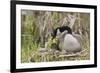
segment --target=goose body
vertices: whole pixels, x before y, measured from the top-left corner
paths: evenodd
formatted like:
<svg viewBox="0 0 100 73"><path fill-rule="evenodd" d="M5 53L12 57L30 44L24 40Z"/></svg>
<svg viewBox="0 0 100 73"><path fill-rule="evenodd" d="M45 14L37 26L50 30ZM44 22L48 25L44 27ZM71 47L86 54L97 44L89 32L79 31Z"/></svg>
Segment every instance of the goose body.
<svg viewBox="0 0 100 73"><path fill-rule="evenodd" d="M56 35L57 40L58 38L59 44L58 43L59 50L64 51L73 53L72 52L74 53L77 52L80 52L82 49L82 40L80 39L82 39L80 35L78 34L72 33L72 32L71 28L67 26L68 27L60 27L55 30L54 35L55 33L54 38ZM64 29L63 30L63 28L64 28Z"/></svg>
<svg viewBox="0 0 100 73"><path fill-rule="evenodd" d="M77 34L69 34L68 31L65 31L61 33L58 29L57 33L57 37L59 41L59 45L58 43L59 47L60 50L65 50L67 52L72 52L70 53L74 52L72 53L80 52L82 50L82 46L81 41L82 43L81 36Z"/></svg>
<svg viewBox="0 0 100 73"><path fill-rule="evenodd" d="M70 34L66 34L63 41L61 42L60 41L59 48L61 43L62 44L62 45L61 49L64 50L66 50L68 52L77 52L81 51L81 44L78 40L77 38Z"/></svg>

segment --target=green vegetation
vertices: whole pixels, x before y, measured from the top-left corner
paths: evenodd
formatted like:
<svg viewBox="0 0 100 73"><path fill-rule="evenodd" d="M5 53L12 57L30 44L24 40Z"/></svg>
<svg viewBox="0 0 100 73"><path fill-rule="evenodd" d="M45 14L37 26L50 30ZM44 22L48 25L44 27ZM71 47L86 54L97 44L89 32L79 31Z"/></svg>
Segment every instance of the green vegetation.
<svg viewBox="0 0 100 73"><path fill-rule="evenodd" d="M90 58L90 14L88 13L77 13L73 12L75 13L69 12L56 12L40 11L34 11L26 10L22 10L21 17L21 61L22 63L35 62L39 62L48 61L46 62L53 61L62 61L66 60L64 61L71 60L89 60ZM56 39L56 38L52 40L51 34L53 29L54 29L61 26L71 26L68 24L72 24L73 25L72 30L76 33L80 33L78 34L82 35L82 43L83 53L82 51L79 57L79 55L73 56L61 56L57 53L61 52L59 50L56 54L50 51L55 51L56 48L57 50L58 39ZM42 48L46 48L48 52L48 53L44 54L46 53L42 54L42 53L38 51ZM74 23L71 23L71 19L69 17L70 15L75 17L76 18Z"/></svg>

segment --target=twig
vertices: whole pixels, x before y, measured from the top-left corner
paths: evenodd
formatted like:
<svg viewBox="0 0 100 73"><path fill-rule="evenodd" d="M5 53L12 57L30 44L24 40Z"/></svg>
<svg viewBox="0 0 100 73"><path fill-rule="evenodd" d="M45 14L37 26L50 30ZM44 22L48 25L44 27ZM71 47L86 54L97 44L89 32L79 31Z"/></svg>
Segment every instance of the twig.
<svg viewBox="0 0 100 73"><path fill-rule="evenodd" d="M59 55L59 57L69 57L80 56L84 56L81 54L87 50L83 50L83 51L76 53L63 55ZM88 54L83 55L86 56Z"/></svg>

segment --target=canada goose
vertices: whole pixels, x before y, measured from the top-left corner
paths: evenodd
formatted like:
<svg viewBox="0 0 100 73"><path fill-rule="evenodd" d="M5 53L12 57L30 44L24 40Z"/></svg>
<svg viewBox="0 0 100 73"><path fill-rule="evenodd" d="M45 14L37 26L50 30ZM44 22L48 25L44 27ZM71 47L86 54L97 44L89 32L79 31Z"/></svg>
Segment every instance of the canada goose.
<svg viewBox="0 0 100 73"><path fill-rule="evenodd" d="M82 43L81 36L79 34L71 33L69 33L69 30L64 30L62 33L59 28L58 30L57 28L57 33L56 37L59 41L59 44L58 45L60 50L64 50L69 53L73 53L80 52L82 50L82 46L81 41Z"/></svg>

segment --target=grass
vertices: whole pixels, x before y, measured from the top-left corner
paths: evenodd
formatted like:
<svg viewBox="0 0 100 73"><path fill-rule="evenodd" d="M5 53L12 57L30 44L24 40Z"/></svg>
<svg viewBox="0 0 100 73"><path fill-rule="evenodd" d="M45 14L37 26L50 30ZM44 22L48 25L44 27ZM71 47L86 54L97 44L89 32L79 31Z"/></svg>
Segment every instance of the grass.
<svg viewBox="0 0 100 73"><path fill-rule="evenodd" d="M30 62L30 58L32 57L33 53L37 52L38 48L39 48L39 44L34 43L30 45L26 46L28 47L23 47L22 45L21 52L21 61L22 63L26 63Z"/></svg>
<svg viewBox="0 0 100 73"><path fill-rule="evenodd" d="M84 51L79 55L77 56L65 56L59 57L59 55L55 54L48 53L46 54L42 54L37 50L40 48L40 44L35 43L31 44L31 46L26 47L22 47L21 52L21 62L23 63L36 62L43 62L47 61L45 62L58 61L69 61L82 60L89 60L90 58L90 42L88 38L84 37L83 38L82 47Z"/></svg>

